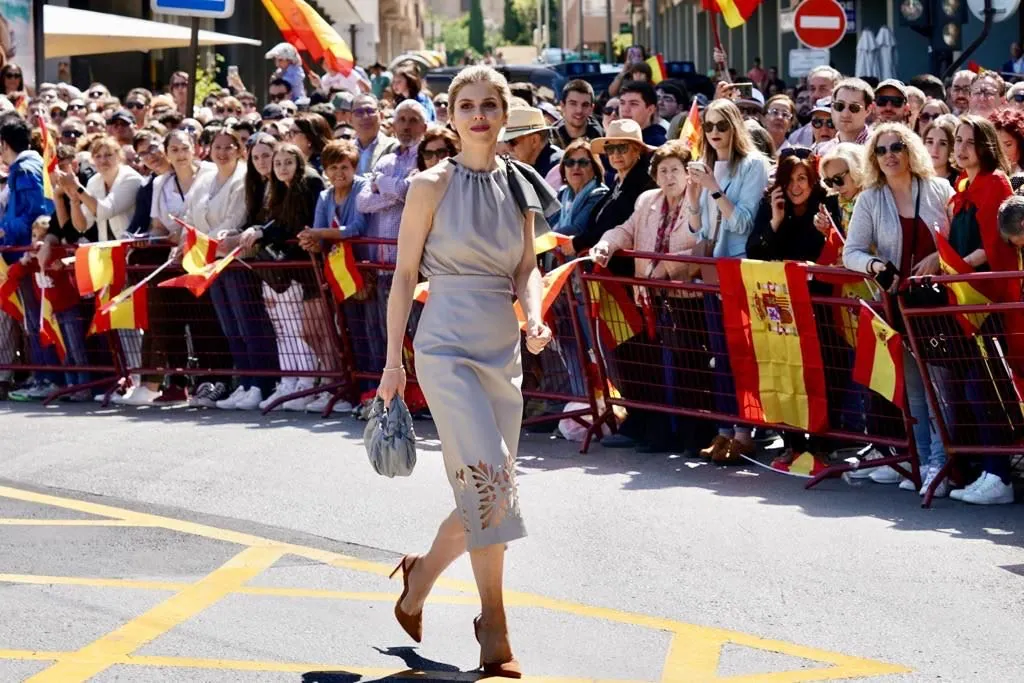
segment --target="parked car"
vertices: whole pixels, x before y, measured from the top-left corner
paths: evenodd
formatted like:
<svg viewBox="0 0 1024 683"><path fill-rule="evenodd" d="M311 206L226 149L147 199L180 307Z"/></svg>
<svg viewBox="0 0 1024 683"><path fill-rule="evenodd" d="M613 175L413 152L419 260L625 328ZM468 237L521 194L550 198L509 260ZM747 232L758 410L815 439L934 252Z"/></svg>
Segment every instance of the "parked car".
<svg viewBox="0 0 1024 683"><path fill-rule="evenodd" d="M493 67L505 76L509 83L530 83L536 86L550 90L556 102L560 99L562 87L567 79L561 74L552 68L544 65L503 65ZM428 87L434 94L446 91L454 78L465 66L453 66L432 69L427 72L425 78Z"/></svg>

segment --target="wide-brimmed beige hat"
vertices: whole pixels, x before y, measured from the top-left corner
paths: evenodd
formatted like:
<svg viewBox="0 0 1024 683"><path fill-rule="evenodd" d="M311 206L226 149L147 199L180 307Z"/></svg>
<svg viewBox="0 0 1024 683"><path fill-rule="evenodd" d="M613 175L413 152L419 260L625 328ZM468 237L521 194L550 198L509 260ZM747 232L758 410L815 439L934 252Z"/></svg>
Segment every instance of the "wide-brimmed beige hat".
<svg viewBox="0 0 1024 683"><path fill-rule="evenodd" d="M603 154L606 143L613 142L634 142L648 151L654 151L656 147L648 145L643 141L641 126L632 119L619 119L611 122L608 126L605 136L591 141L591 149L596 154Z"/></svg>
<svg viewBox="0 0 1024 683"><path fill-rule="evenodd" d="M508 120L504 132L500 139L501 142L506 142L512 139L526 135L551 130L552 127L548 125L543 113L540 109L529 107L518 107L509 109Z"/></svg>

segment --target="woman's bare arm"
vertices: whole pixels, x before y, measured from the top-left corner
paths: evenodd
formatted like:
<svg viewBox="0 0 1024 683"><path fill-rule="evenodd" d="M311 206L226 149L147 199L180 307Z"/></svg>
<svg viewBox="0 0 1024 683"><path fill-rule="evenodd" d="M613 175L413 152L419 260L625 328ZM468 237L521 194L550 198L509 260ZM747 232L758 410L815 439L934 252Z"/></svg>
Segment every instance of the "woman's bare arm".
<svg viewBox="0 0 1024 683"><path fill-rule="evenodd" d="M534 212L528 212L524 220L524 250L523 255L515 273L515 283L516 294L527 320L529 330L542 323L541 307L542 291L542 280L537 263L537 258L534 252Z"/></svg>

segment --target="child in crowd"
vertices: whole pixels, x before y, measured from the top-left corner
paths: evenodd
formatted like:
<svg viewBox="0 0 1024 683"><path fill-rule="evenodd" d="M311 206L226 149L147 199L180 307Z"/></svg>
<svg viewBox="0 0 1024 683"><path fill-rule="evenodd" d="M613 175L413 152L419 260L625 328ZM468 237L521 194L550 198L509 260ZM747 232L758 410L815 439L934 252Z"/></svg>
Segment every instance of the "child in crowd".
<svg viewBox="0 0 1024 683"><path fill-rule="evenodd" d="M290 97L293 101L307 97L304 85L305 74L301 64L301 59L295 47L286 42L281 42L265 54L266 59L273 59L277 67L276 71L271 75L271 80L280 78L288 82L291 87Z"/></svg>

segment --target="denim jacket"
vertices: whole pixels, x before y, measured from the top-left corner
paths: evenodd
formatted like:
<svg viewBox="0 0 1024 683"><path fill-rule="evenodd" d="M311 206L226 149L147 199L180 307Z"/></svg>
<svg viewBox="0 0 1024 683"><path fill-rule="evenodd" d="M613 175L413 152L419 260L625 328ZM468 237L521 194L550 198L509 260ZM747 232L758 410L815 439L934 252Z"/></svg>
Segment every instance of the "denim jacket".
<svg viewBox="0 0 1024 683"><path fill-rule="evenodd" d="M54 210L52 200L45 198L43 191L43 159L36 151L27 150L20 153L10 167L8 181L9 197L7 205L0 222L0 230L4 233L0 237L0 246L23 246L27 247L31 245L31 227L36 218L42 215L50 215ZM21 256L17 253L5 252L4 259L11 264Z"/></svg>
<svg viewBox="0 0 1024 683"><path fill-rule="evenodd" d="M733 214L728 219L723 215L713 254L714 257L743 257L746 252L746 243L762 198L768 183L768 160L760 153L751 153L739 162L734 172L721 183L723 193L734 206ZM714 202L705 188L700 195L699 203L701 215L701 238L706 240L713 226L711 206Z"/></svg>

